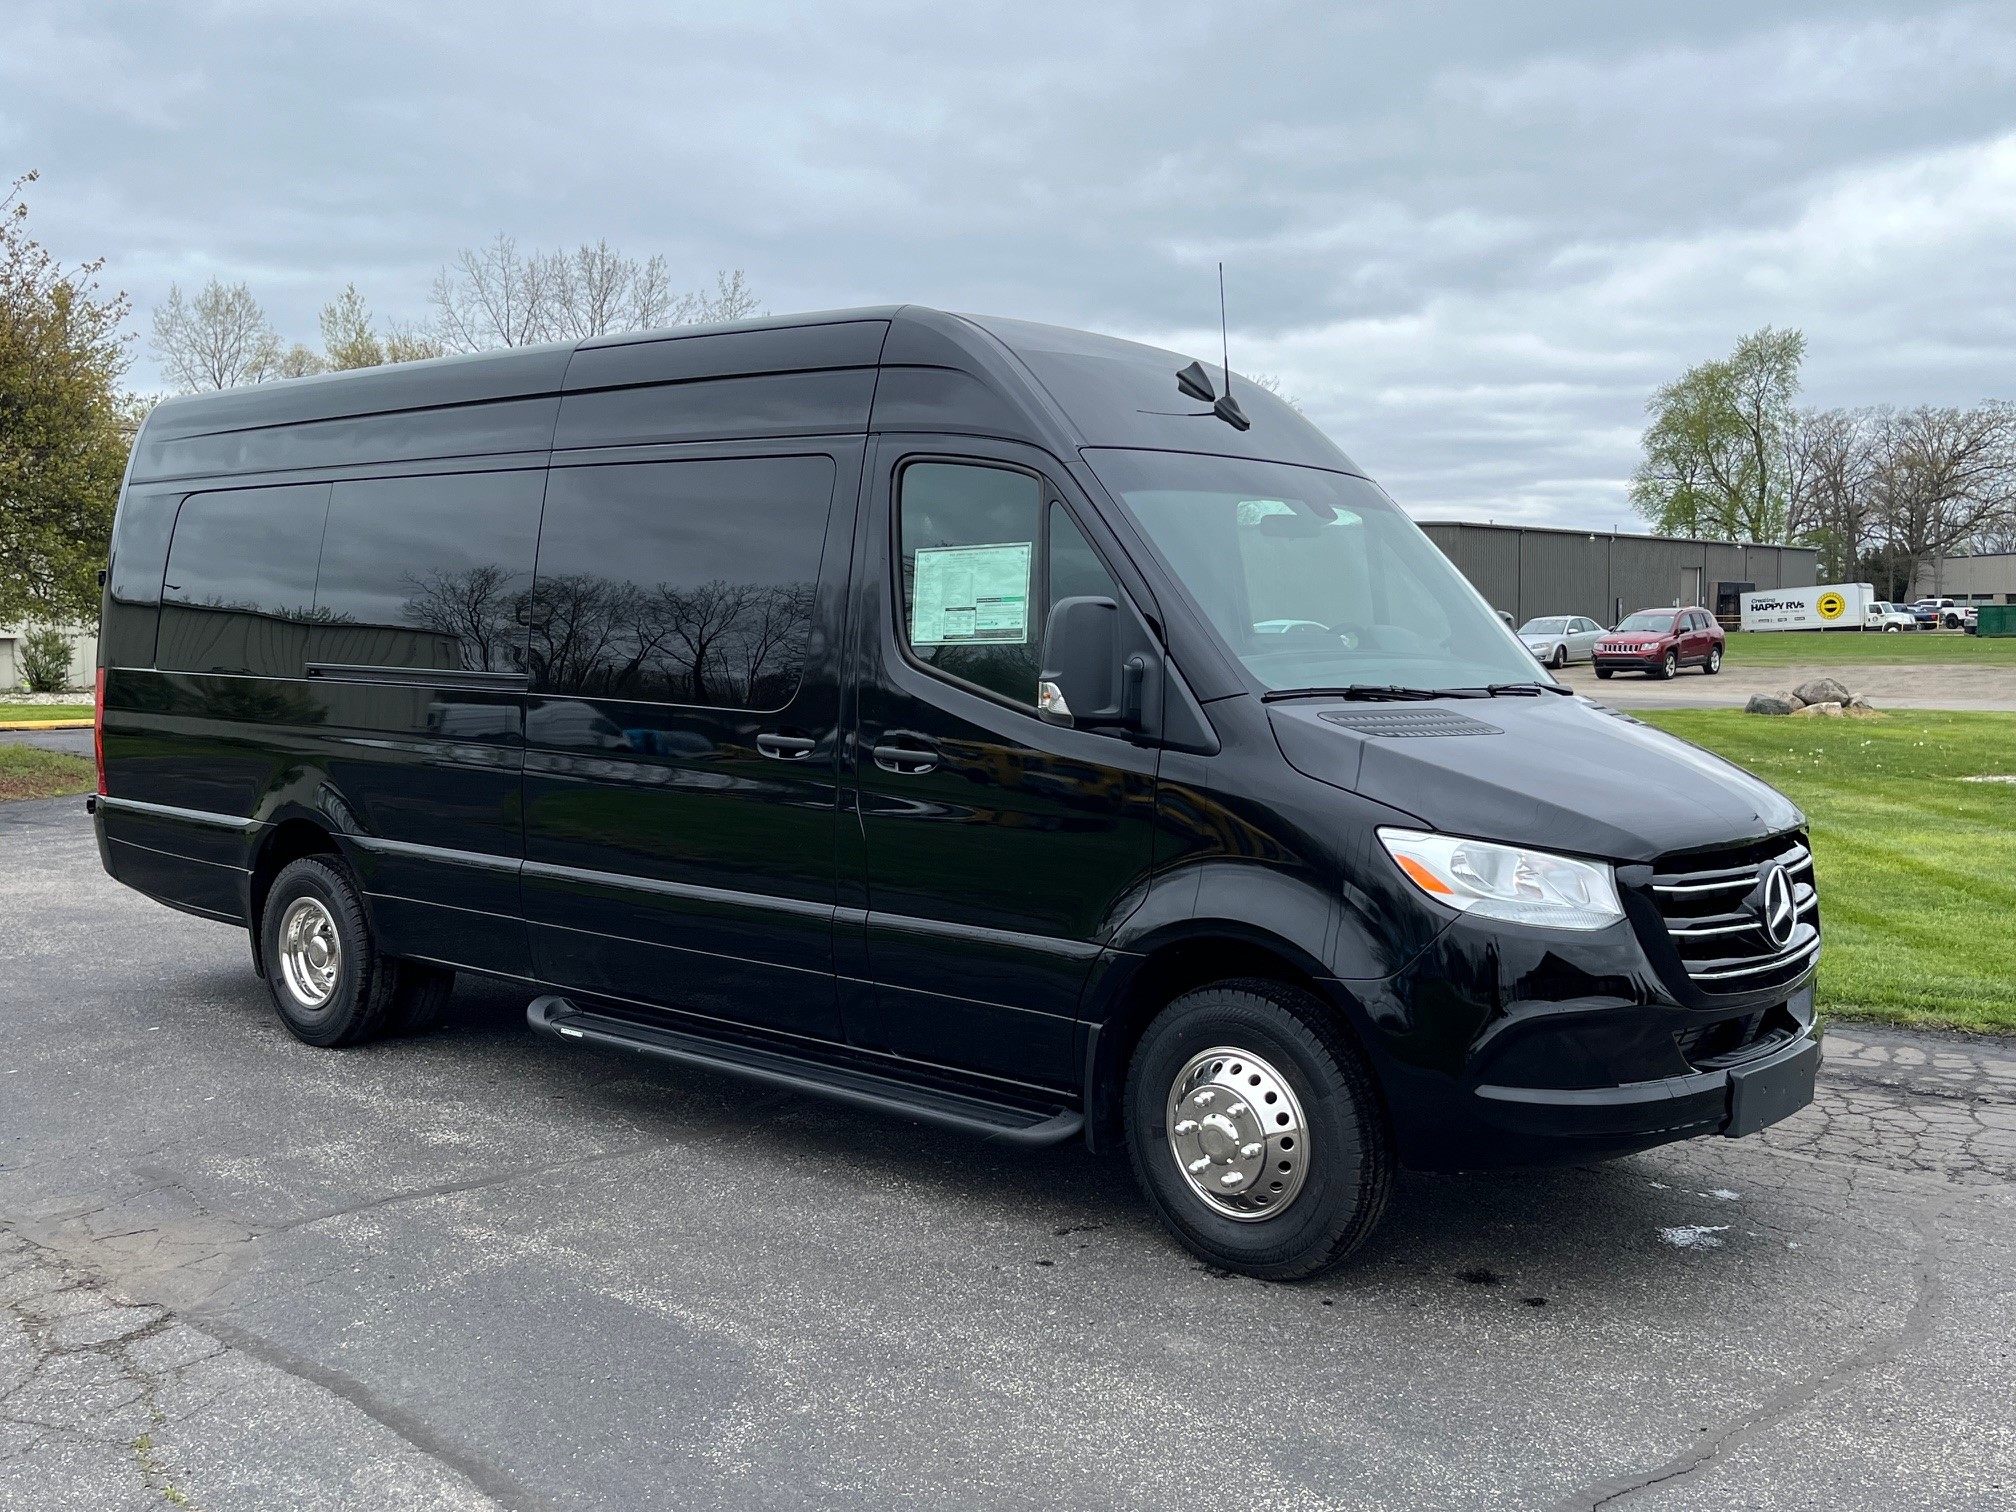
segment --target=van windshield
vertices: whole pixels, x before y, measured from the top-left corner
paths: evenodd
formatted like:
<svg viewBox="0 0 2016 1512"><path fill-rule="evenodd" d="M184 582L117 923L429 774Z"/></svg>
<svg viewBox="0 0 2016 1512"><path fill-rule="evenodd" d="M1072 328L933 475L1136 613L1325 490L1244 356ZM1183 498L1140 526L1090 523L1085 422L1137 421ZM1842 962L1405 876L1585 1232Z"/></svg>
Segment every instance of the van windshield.
<svg viewBox="0 0 2016 1512"><path fill-rule="evenodd" d="M1442 553L1380 489L1363 478L1295 465L1182 453L1090 448L1083 454L1097 476L1133 516L1189 596L1251 675L1269 690L1366 684L1424 688L1471 687L1546 680L1528 651Z"/></svg>

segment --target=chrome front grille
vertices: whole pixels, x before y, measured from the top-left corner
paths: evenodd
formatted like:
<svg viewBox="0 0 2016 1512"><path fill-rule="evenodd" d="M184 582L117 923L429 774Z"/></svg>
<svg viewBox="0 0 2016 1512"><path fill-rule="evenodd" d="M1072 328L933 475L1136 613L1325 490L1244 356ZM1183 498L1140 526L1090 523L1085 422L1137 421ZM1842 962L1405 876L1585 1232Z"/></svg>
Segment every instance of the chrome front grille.
<svg viewBox="0 0 2016 1512"><path fill-rule="evenodd" d="M1819 910L1811 854L1802 837L1794 835L1734 849L1666 858L1656 865L1649 889L1688 978L1700 991L1712 993L1748 992L1793 979L1816 959L1820 946ZM1782 868L1789 883L1792 924L1782 941L1773 938L1767 926L1769 874Z"/></svg>

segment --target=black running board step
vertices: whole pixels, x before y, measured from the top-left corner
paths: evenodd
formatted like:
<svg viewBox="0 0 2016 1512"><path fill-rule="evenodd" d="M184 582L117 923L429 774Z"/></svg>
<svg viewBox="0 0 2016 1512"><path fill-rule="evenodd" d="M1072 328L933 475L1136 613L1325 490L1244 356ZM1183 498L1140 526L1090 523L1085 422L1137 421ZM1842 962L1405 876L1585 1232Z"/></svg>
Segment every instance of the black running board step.
<svg viewBox="0 0 2016 1512"><path fill-rule="evenodd" d="M1064 1142L1083 1133L1082 1114L1067 1110L1046 1114L939 1089L924 1087L854 1069L838 1067L748 1045L719 1042L665 1028L593 1013L560 996L541 996L527 1007L529 1027L553 1039L629 1050L676 1063L692 1065L868 1109L889 1112L1008 1144L1035 1148Z"/></svg>

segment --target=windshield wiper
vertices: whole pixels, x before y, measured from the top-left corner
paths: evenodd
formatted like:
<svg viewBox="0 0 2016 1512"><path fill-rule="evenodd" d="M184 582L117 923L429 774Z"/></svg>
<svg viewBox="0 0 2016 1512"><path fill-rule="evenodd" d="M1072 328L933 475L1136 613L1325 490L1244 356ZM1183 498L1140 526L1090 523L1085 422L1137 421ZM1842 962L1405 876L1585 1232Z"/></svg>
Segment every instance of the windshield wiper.
<svg viewBox="0 0 2016 1512"><path fill-rule="evenodd" d="M1449 698L1482 698L1492 696L1483 688L1450 688L1438 689L1388 685L1353 684L1339 687L1307 687L1270 690L1262 695L1262 702L1312 698L1329 698L1358 701L1413 701Z"/></svg>
<svg viewBox="0 0 2016 1512"><path fill-rule="evenodd" d="M1574 696L1574 690L1564 685L1555 683L1523 682L1519 683L1496 683L1487 685L1485 692L1492 696L1539 696L1545 692L1565 696Z"/></svg>

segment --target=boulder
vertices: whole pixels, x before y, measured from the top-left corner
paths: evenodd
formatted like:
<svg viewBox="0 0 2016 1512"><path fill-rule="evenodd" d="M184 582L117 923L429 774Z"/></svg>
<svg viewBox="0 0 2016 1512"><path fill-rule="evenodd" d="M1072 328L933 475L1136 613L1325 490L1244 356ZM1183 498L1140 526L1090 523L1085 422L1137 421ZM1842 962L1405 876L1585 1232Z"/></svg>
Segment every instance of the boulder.
<svg viewBox="0 0 2016 1512"><path fill-rule="evenodd" d="M1836 703L1845 705L1852 696L1850 690L1835 678L1824 676L1809 680L1793 690L1796 697L1807 704Z"/></svg>
<svg viewBox="0 0 2016 1512"><path fill-rule="evenodd" d="M1842 717L1844 713L1844 703L1830 700L1812 703L1794 711L1795 717L1828 717L1835 718Z"/></svg>
<svg viewBox="0 0 2016 1512"><path fill-rule="evenodd" d="M1763 693L1758 693L1750 696L1745 705L1745 713L1774 716L1786 716L1795 712L1795 703L1784 695Z"/></svg>
<svg viewBox="0 0 2016 1512"><path fill-rule="evenodd" d="M1849 711L1870 712L1875 712L1875 707L1865 695L1855 694L1845 701L1845 706Z"/></svg>

